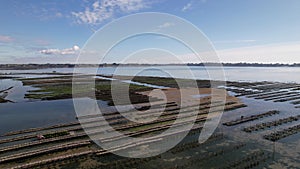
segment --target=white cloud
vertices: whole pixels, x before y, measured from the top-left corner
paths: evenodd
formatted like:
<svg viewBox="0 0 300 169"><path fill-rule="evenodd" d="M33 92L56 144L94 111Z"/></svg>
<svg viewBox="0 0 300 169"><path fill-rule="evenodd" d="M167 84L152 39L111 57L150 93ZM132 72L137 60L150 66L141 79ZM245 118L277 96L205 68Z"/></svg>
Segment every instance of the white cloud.
<svg viewBox="0 0 300 169"><path fill-rule="evenodd" d="M236 48L221 50L217 50L218 55L221 62L226 63L236 63L240 62L255 63L300 63L300 42L293 42L289 43L273 44L256 46ZM212 57L214 54L210 52L204 52L199 54L199 55L203 62L216 62L216 58ZM180 56L188 63L199 62L199 58L192 54L187 54Z"/></svg>
<svg viewBox="0 0 300 169"><path fill-rule="evenodd" d="M222 50L218 51L220 57L222 61L227 62L249 62L253 63L254 62L275 63L300 63L300 42L294 42L290 43L287 43L275 44L256 46L231 49Z"/></svg>
<svg viewBox="0 0 300 169"><path fill-rule="evenodd" d="M183 6L184 7L180 10L183 12L185 12L192 9L194 6L199 4L202 3L202 4L207 2L207 0L191 0L190 2Z"/></svg>
<svg viewBox="0 0 300 169"><path fill-rule="evenodd" d="M191 9L192 5L192 1L183 6L182 11L184 12L190 9Z"/></svg>
<svg viewBox="0 0 300 169"><path fill-rule="evenodd" d="M158 26L158 28L163 29L161 28L166 28L176 25L174 23L166 22L164 23L163 24Z"/></svg>
<svg viewBox="0 0 300 169"><path fill-rule="evenodd" d="M103 0L100 2L101 1L96 1L90 6L92 7L86 7L84 11L74 12L70 13L76 18L77 22L77 23L84 24L92 24L94 25L99 24L106 20L113 18L114 16L117 12L122 13L128 13L140 10L148 7L149 2L147 2L144 0Z"/></svg>
<svg viewBox="0 0 300 169"><path fill-rule="evenodd" d="M75 44L72 48L60 49L46 49L39 51L40 53L48 55L72 55L78 53L80 49L80 47L76 45Z"/></svg>
<svg viewBox="0 0 300 169"><path fill-rule="evenodd" d="M14 40L12 37L4 35L0 35L0 42L9 43L9 42L13 42Z"/></svg>

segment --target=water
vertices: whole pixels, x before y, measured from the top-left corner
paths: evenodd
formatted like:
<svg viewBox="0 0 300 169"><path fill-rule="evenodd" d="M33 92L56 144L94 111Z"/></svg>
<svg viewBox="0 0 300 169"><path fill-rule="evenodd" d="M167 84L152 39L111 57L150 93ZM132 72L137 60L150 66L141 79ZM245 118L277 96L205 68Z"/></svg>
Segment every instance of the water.
<svg viewBox="0 0 300 169"><path fill-rule="evenodd" d="M34 127L48 126L54 124L65 123L75 120L75 113L72 100L40 101L36 101L32 102L23 98L25 94L28 90L32 90L36 89L31 87L24 87L20 81L8 79L0 80L0 90L2 90L14 86L6 98L16 103L6 103L0 104L0 133ZM273 68L253 67L224 67L224 70L227 80L232 81L267 81L290 82L296 82L300 83L300 79L296 77L300 74L300 68L280 67ZM140 72L140 76L160 76L167 77L169 75L159 69L162 69L173 74L177 78L187 78L185 71L185 67L181 66L158 66L149 68L143 71L144 67L120 67L118 73L120 75L131 75L136 72ZM73 68L61 68L59 69L25 70L0 70L0 73L24 73L17 75L21 77L42 77L51 76L45 74L37 75L23 74L26 73L51 73L54 71L61 73L73 73ZM191 71L197 79L209 79L206 69L203 67L193 66L189 67ZM117 67L105 67L98 70L98 74L104 74L109 75L113 74ZM79 68L79 72L86 73L90 73L96 68ZM218 68L214 67L208 67L210 72L219 72ZM256 113L257 110L251 108L251 112ZM258 107L258 103L253 107ZM203 96L194 96L198 98ZM220 79L212 79L216 81ZM287 108L287 105L282 107ZM246 100L243 100L248 104Z"/></svg>
<svg viewBox="0 0 300 169"><path fill-rule="evenodd" d="M253 82L262 81L285 82L293 82L300 83L300 67L223 67L224 72L226 80L231 81L249 81ZM155 76L170 77L164 70L172 74L172 77L181 78L188 78L187 73L186 67L182 66L156 66L148 67L136 66L134 67L122 66L117 68L119 72L115 73L117 67L109 67L99 68L97 73L101 74L110 75L114 74L121 75L132 75L138 73L142 76ZM214 76L218 78L210 78L207 71L208 71L212 74L217 74L222 73L222 69L215 67L208 67L190 66L189 68L197 80L198 79L223 80L218 76ZM54 69L31 70L0 70L0 73L51 73L54 71L64 73L73 73L74 70L71 68L52 68ZM92 73L96 68L78 68L78 72L85 73ZM46 76L44 75L22 75L29 77Z"/></svg>
<svg viewBox="0 0 300 169"><path fill-rule="evenodd" d="M56 101L52 101L32 102L24 102L14 103L0 104L0 135L1 135L7 132L35 127L44 126L72 122L76 120L72 100L60 100Z"/></svg>
<svg viewBox="0 0 300 169"><path fill-rule="evenodd" d="M166 89L170 87L161 86L150 84L145 83L137 82L130 80L121 80L122 82L136 85L149 87L153 88L164 89ZM113 78L109 78L100 76L96 76L93 78L98 79L109 80L113 81L118 79Z"/></svg>
<svg viewBox="0 0 300 169"><path fill-rule="evenodd" d="M29 90L34 90L35 88L28 86L24 87L20 81L9 79L0 80L0 90L4 90L14 85L14 88L10 90L6 98L16 103L6 103L0 104L0 135L13 131L37 127L41 127L59 124L72 122L76 121L76 114L74 108L72 99L49 101L32 101L24 99L25 93ZM247 148L255 145L272 152L274 147L270 142L263 139L261 136L280 129L298 124L298 122L287 123L281 126L275 127L254 133L241 132L242 128L254 125L258 123L266 122L285 117L299 115L299 109L294 108L294 105L287 103L275 103L271 101L256 100L252 98L240 97L241 101L249 106L223 113L220 125L225 133L237 141L247 142ZM300 68L280 67L276 68L250 67L225 67L224 70L226 80L231 81L248 81L253 82L262 81L285 82L293 82L300 83L298 76L300 72ZM149 68L143 71L144 67L120 67L117 75L132 75L139 71L139 76L150 76L169 77L168 72L177 78L188 78L185 67L181 66L160 66ZM299 152L298 145L300 133L299 133L276 142L276 152L282 155L276 157L287 164L291 161L299 164ZM246 116L265 112L272 110L280 110L280 114L264 118L235 127L224 127L221 123L236 119L242 114ZM74 69L68 68L63 68L59 69L25 70L0 70L0 73L23 73L16 76L21 77L42 77L53 76L48 74L33 75L24 73L51 73L54 71L64 73L72 73ZM190 69L196 79L211 79L208 74L206 69L202 67L191 66ZM116 67L106 67L98 70L98 74L110 75L115 73ZM85 73L90 73L96 68L80 68L78 72ZM214 74L218 73L219 69L215 67L208 67L209 71ZM101 106L108 110L113 109L107 106L106 102L98 101ZM209 96L205 94L195 95L193 97L199 98ZM150 85L143 83L134 83L140 85ZM188 156L195 154L190 150ZM127 106L119 106L125 110ZM131 84L132 81L125 81ZM212 79L213 80L223 80L221 79ZM236 93L229 92L231 95ZM159 70L161 69L165 70L165 72ZM153 87L160 87L158 86L150 86Z"/></svg>
<svg viewBox="0 0 300 169"><path fill-rule="evenodd" d="M24 102L10 103L0 104L0 136L8 132L25 129L39 127L49 126L58 124L62 124L76 121L76 114L73 103L73 99L66 99L62 100L46 101ZM102 107L108 111L113 111L107 105L107 103L103 101L97 101L98 105ZM81 98L84 99L89 99L87 98Z"/></svg>
<svg viewBox="0 0 300 169"><path fill-rule="evenodd" d="M22 82L20 81L10 79L6 79L4 80L0 80L0 84L2 84L0 88L0 90L2 90L6 89L10 87L14 87L7 92L7 97L4 98L12 102L25 102L30 100L24 98L27 91L39 89L29 86L23 86Z"/></svg>

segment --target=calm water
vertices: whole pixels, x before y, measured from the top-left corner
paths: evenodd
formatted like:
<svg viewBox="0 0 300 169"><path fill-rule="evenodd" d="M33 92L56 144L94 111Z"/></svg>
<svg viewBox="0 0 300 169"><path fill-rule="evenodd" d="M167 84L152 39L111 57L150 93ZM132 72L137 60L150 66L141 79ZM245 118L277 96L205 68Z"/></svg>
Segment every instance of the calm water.
<svg viewBox="0 0 300 169"><path fill-rule="evenodd" d="M198 79L222 80L220 73L222 74L222 69L215 67L207 67L207 68L195 66L190 66L188 70L183 66L156 66L146 68L144 67L123 67L119 67L116 73L116 67L111 67L99 68L98 71L99 74L103 74L110 75L114 74L123 75L132 75L137 73L142 76L156 76L184 78L188 78L187 73L189 73L188 71L191 71L194 77ZM225 67L223 68L226 80L231 81L264 81L287 82L295 82L300 83L300 67ZM15 72L24 73L43 73L57 71L55 72L72 73L74 70L71 68L59 68L57 69L28 70L0 70L0 73L11 73L9 72L17 73ZM92 73L96 68L79 68L77 72L88 73ZM32 75L23 75L27 77L32 77ZM209 76L208 73L209 72L213 76ZM35 78L38 75L34 75Z"/></svg>
<svg viewBox="0 0 300 169"><path fill-rule="evenodd" d="M286 164L287 169L291 160L297 165L300 163L299 158L299 133L283 139L273 144L263 139L262 136L271 132L299 124L297 121L250 134L241 131L243 127L251 126L256 124L290 116L299 115L299 109L288 103L275 103L271 101L256 100L252 98L239 97L249 107L246 107L223 113L219 130L226 133L232 139L236 141L247 142L247 149L252 149L252 146L256 148L259 147L270 152L274 151L277 152L275 159L279 159ZM32 101L23 98L28 90L34 90L35 88L28 86L23 86L20 81L10 79L0 80L0 90L6 89L14 85L7 98L16 103L4 103L0 104L0 136L4 133L17 130L21 130L29 128L46 126L71 122L75 121L76 114L74 108L72 99L49 101ZM143 69L145 67L122 67L116 72L116 67L110 67L102 68L97 71L98 74L113 75L111 74L124 75L157 76L164 77L189 78L189 73L192 72L192 75L199 79L224 80L218 74L223 71L215 67L210 67L206 69L202 67L189 67L190 72L186 70L183 66L160 66ZM250 81L254 82L259 81L290 82L300 83L300 68L291 68L287 67L273 68L249 67L224 67L224 74L227 81ZM241 114L248 116L271 110L280 110L280 114L268 117L242 125L235 127L226 127L221 123L236 119ZM60 69L24 70L0 70L0 74L3 73L47 73L55 71L65 73L72 73L74 69L66 68ZM43 77L50 76L44 74L40 75L22 74L16 76L25 77ZM91 73L96 68L80 68L79 73ZM112 108L107 106L106 102L98 101L101 108L105 107L108 111ZM193 97L202 97L207 95L197 95ZM208 73L216 75L211 78ZM188 155L193 155L197 156L190 151Z"/></svg>
<svg viewBox="0 0 300 169"><path fill-rule="evenodd" d="M61 123L66 123L75 120L75 114L72 100L42 101L31 101L23 98L26 91L35 89L31 87L24 87L20 81L16 81L10 79L0 80L0 91L14 85L14 88L9 92L8 99L16 103L8 103L0 104L0 135L9 131L18 130L27 128L44 126ZM296 82L300 83L300 78L297 77L300 75L300 68L293 68L285 67L275 68L241 67L225 67L224 72L227 80L234 81L268 81L291 82ZM159 76L168 77L171 75L178 78L187 78L185 66L158 66L144 69L144 67L121 67L117 73L119 75L132 75L138 72L140 73L137 75L148 76ZM193 74L198 79L210 79L207 72L208 71L212 74L217 74L221 70L215 67L210 67L206 70L204 67L199 67L193 66L189 68ZM72 73L74 69L68 68L62 68L58 69L25 70L0 70L0 73L44 73L56 71L57 72ZM99 75L100 74L112 75L116 71L116 67L106 67L98 70ZM91 73L96 68L80 68L78 72L85 73ZM48 75L34 75L24 74L17 76L26 77L43 77ZM258 110L252 109L253 113ZM212 79L216 81L221 79Z"/></svg>
<svg viewBox="0 0 300 169"><path fill-rule="evenodd" d="M72 122L75 121L75 115L72 100L59 100L60 101L25 102L12 103L0 104L0 135L1 135L7 132L12 131L35 127L52 125L56 124Z"/></svg>

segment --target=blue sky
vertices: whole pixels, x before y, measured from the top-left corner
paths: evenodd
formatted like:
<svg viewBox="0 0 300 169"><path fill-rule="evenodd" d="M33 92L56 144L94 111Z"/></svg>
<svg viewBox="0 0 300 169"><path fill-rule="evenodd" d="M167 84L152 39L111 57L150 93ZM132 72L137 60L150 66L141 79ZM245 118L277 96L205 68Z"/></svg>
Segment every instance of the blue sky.
<svg viewBox="0 0 300 169"><path fill-rule="evenodd" d="M94 32L108 23L123 16L140 12L160 12L172 14L187 20L202 30L211 41L215 47L222 62L273 62L287 63L300 62L300 0L239 0L130 0L82 0L84 1L72 0L64 1L58 0L46 1L28 0L24 1L20 0L0 1L0 19L1 23L0 36L0 63L63 63L74 62L80 50L89 38ZM152 41L161 45L172 46L177 49L176 45L170 42L163 42L151 37L146 41ZM123 51L130 47L125 45L120 51ZM142 44L134 41L132 45ZM180 54L189 54L182 50ZM118 57L116 57L114 62L118 62Z"/></svg>

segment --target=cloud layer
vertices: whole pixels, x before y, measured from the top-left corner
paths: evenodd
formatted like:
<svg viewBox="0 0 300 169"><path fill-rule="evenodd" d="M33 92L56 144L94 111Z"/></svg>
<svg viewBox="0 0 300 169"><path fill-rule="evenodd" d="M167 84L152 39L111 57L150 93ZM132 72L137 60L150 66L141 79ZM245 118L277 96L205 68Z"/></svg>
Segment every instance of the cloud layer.
<svg viewBox="0 0 300 169"><path fill-rule="evenodd" d="M87 7L86 7L84 11L74 12L70 13L76 18L77 23L84 24L90 24L94 25L99 24L105 21L114 17L116 13L128 13L140 10L148 7L149 2L147 2L144 0L104 0L100 2L99 0L94 2L91 6Z"/></svg>
<svg viewBox="0 0 300 169"><path fill-rule="evenodd" d="M12 37L4 35L0 35L0 42L9 43L9 42L13 42L14 40Z"/></svg>
<svg viewBox="0 0 300 169"><path fill-rule="evenodd" d="M252 63L256 62L271 63L300 63L300 42L292 42L294 43L289 43L275 44L256 46L231 49L222 50L218 51L220 57L222 61L231 62L248 62Z"/></svg>
<svg viewBox="0 0 300 169"><path fill-rule="evenodd" d="M39 51L41 54L52 55L72 55L78 53L80 49L80 47L76 45L75 44L72 48L60 49L46 49Z"/></svg>
<svg viewBox="0 0 300 169"><path fill-rule="evenodd" d="M181 11L184 12L185 12L192 9L193 8L195 8L193 7L199 3L203 3L202 4L207 2L207 0L191 0L191 1L187 3L187 4L182 7Z"/></svg>
<svg viewBox="0 0 300 169"><path fill-rule="evenodd" d="M192 1L183 6L182 11L184 12L190 9L191 9L192 5Z"/></svg>
<svg viewBox="0 0 300 169"><path fill-rule="evenodd" d="M256 46L236 48L221 50L217 50L218 55L221 62L226 63L236 63L240 62L255 63L300 63L300 42L293 42L289 43L273 44ZM180 56L188 63L196 62L200 60L193 54L187 54ZM203 62L216 62L216 60L212 60L210 56L213 53L204 53L206 52L198 54L200 55Z"/></svg>

